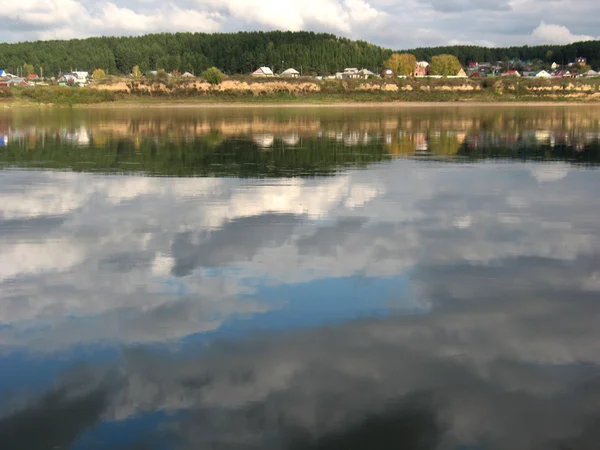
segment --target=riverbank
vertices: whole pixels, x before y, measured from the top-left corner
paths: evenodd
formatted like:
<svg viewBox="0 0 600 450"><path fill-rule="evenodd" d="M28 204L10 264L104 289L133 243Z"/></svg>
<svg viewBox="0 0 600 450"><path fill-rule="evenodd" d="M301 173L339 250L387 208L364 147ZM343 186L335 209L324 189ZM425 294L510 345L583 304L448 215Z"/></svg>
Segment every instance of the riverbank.
<svg viewBox="0 0 600 450"><path fill-rule="evenodd" d="M544 104L600 104L600 80L570 79L548 80L526 79L471 80L443 79L411 79L379 80L337 80L333 81L303 80L282 81L278 80L228 80L219 85L213 86L201 81L186 82L152 83L116 81L83 88L51 86L17 87L0 90L0 99L7 107L100 105L115 107L245 107L270 106L301 107L346 106L357 107L410 105L417 106L426 104L435 106L465 104L491 105Z"/></svg>
<svg viewBox="0 0 600 450"><path fill-rule="evenodd" d="M293 108L299 109L306 108L425 108L448 108L459 107L463 108L498 107L538 107L543 105L572 107L591 106L600 106L600 101L592 102L542 101L533 102L501 101L484 101L476 102L472 101L456 102L390 102L346 103L342 102L320 103L239 103L235 102L225 103L185 102L169 102L143 103L144 108L159 109L191 109L198 108L219 109L223 108L227 109ZM114 102L85 105L74 105L74 107L81 108L104 109L130 109L139 108L141 104L133 102Z"/></svg>

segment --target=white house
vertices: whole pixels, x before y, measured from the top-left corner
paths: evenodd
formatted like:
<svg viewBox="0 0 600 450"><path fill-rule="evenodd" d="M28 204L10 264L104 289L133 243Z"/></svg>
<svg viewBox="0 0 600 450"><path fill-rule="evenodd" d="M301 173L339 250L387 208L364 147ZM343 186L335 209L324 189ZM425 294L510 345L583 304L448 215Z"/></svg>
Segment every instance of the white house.
<svg viewBox="0 0 600 450"><path fill-rule="evenodd" d="M555 70L560 66L555 62L553 62L552 66L551 64L551 69L554 70Z"/></svg>
<svg viewBox="0 0 600 450"><path fill-rule="evenodd" d="M552 76L551 74L544 70L542 70L536 74L535 77L538 78L551 78Z"/></svg>
<svg viewBox="0 0 600 450"><path fill-rule="evenodd" d="M273 71L268 67L259 67L257 70L252 73L253 78L254 77L273 77L274 75Z"/></svg>
<svg viewBox="0 0 600 450"><path fill-rule="evenodd" d="M359 72L361 78L367 79L371 76L375 76L375 74L371 71L367 69L361 69Z"/></svg>
<svg viewBox="0 0 600 450"><path fill-rule="evenodd" d="M582 74L583 77L590 78L594 78L600 76L600 73L597 72L593 70L590 70Z"/></svg>
<svg viewBox="0 0 600 450"><path fill-rule="evenodd" d="M76 71L72 73L74 75L75 79L75 84L82 86L86 85L88 83L89 73L86 71Z"/></svg>
<svg viewBox="0 0 600 450"><path fill-rule="evenodd" d="M359 78L362 76L357 68L345 68L343 72L342 73L342 78L346 79L350 79Z"/></svg>
<svg viewBox="0 0 600 450"><path fill-rule="evenodd" d="M281 77L292 78L298 78L300 75L300 73L296 70L293 68L288 68L288 69L284 71L281 73Z"/></svg>

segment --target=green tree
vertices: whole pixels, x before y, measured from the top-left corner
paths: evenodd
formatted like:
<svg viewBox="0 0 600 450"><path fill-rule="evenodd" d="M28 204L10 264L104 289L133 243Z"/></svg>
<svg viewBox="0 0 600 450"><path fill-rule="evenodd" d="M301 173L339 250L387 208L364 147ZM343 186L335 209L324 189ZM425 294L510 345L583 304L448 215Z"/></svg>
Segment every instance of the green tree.
<svg viewBox="0 0 600 450"><path fill-rule="evenodd" d="M412 54L405 53L403 54L394 53L390 57L384 64L386 68L393 70L396 74L400 75L407 76L414 72L416 68L417 62L416 57Z"/></svg>
<svg viewBox="0 0 600 450"><path fill-rule="evenodd" d="M142 76L142 73L138 65L135 65L132 70L132 75L137 78L138 78Z"/></svg>
<svg viewBox="0 0 600 450"><path fill-rule="evenodd" d="M34 66L31 64L24 64L23 67L24 74L27 76L34 73Z"/></svg>
<svg viewBox="0 0 600 450"><path fill-rule="evenodd" d="M106 75L103 69L98 68L94 70L92 76L93 80L97 82L100 81L101 81L106 78Z"/></svg>
<svg viewBox="0 0 600 450"><path fill-rule="evenodd" d="M220 85L223 80L224 76L223 74L218 68L214 67L211 67L204 71L202 75L205 80L212 85Z"/></svg>
<svg viewBox="0 0 600 450"><path fill-rule="evenodd" d="M449 76L453 76L457 74L462 68L461 64L457 57L453 55L445 54L433 56L431 60L431 70L434 75Z"/></svg>

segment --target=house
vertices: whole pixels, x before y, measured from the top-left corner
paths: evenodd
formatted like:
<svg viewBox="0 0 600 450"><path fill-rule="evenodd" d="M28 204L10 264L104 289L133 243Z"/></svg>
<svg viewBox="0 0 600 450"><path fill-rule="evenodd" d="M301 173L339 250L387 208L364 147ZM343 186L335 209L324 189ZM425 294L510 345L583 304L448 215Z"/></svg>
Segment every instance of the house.
<svg viewBox="0 0 600 450"><path fill-rule="evenodd" d="M551 74L544 70L540 70L535 76L537 78L551 78L552 76Z"/></svg>
<svg viewBox="0 0 600 450"><path fill-rule="evenodd" d="M184 72L181 76L181 78L195 78L195 76L189 72L185 71L187 72Z"/></svg>
<svg viewBox="0 0 600 450"><path fill-rule="evenodd" d="M6 77L7 75L7 74L4 70L0 69L0 77Z"/></svg>
<svg viewBox="0 0 600 450"><path fill-rule="evenodd" d="M7 85L10 86L23 86L27 85L26 81L22 78L18 77L16 77L9 80L8 79Z"/></svg>
<svg viewBox="0 0 600 450"><path fill-rule="evenodd" d="M468 77L464 69L461 68L455 76L457 78L468 78Z"/></svg>
<svg viewBox="0 0 600 450"><path fill-rule="evenodd" d="M76 81L77 77L74 74L70 73L66 73L61 75L58 79L59 85L74 85Z"/></svg>
<svg viewBox="0 0 600 450"><path fill-rule="evenodd" d="M551 70L557 70L559 66L556 62L553 62L551 66Z"/></svg>
<svg viewBox="0 0 600 450"><path fill-rule="evenodd" d="M593 70L590 70L582 74L582 76L588 78L592 78L599 77L600 75L600 73L597 72Z"/></svg>
<svg viewBox="0 0 600 450"><path fill-rule="evenodd" d="M29 74L27 77L28 80L38 80L40 77L36 74Z"/></svg>
<svg viewBox="0 0 600 450"><path fill-rule="evenodd" d="M507 70L507 71L501 74L501 76L506 77L510 77L512 76L517 77L521 77L521 74L516 70Z"/></svg>
<svg viewBox="0 0 600 450"><path fill-rule="evenodd" d="M89 73L87 72L73 72L71 73L66 73L61 75L58 79L59 85L75 85L82 86L86 85L88 81Z"/></svg>
<svg viewBox="0 0 600 450"><path fill-rule="evenodd" d="M375 76L375 73L367 69L363 69L359 71L361 78L367 79L370 77Z"/></svg>
<svg viewBox="0 0 600 450"><path fill-rule="evenodd" d="M580 66L583 66L587 65L587 58L583 57L577 57L575 63Z"/></svg>
<svg viewBox="0 0 600 450"><path fill-rule="evenodd" d="M552 72L552 77L560 78L571 77L571 73L568 71L558 71L553 73Z"/></svg>
<svg viewBox="0 0 600 450"><path fill-rule="evenodd" d="M419 61L421 62L417 62L417 64L414 73L413 71L413 76L416 77L424 77L429 75L430 70L430 66L428 62L424 61Z"/></svg>
<svg viewBox="0 0 600 450"><path fill-rule="evenodd" d="M471 69L475 69L479 67L479 63L477 62L469 62L469 68Z"/></svg>
<svg viewBox="0 0 600 450"><path fill-rule="evenodd" d="M361 78L361 74L359 70L356 68L345 68L341 75L343 79L352 79Z"/></svg>
<svg viewBox="0 0 600 450"><path fill-rule="evenodd" d="M274 74L272 70L268 67L260 67L252 73L253 78L254 77L274 77Z"/></svg>
<svg viewBox="0 0 600 450"><path fill-rule="evenodd" d="M300 74L296 69L292 68L288 68L288 69L282 72L280 76L282 77L289 78L299 78Z"/></svg>
<svg viewBox="0 0 600 450"><path fill-rule="evenodd" d="M76 84L80 85L84 85L88 83L89 73L86 71L76 71L72 73L75 75L76 79Z"/></svg>
<svg viewBox="0 0 600 450"><path fill-rule="evenodd" d="M382 71L380 75L383 78L392 78L396 76L395 72L391 69L386 69Z"/></svg>

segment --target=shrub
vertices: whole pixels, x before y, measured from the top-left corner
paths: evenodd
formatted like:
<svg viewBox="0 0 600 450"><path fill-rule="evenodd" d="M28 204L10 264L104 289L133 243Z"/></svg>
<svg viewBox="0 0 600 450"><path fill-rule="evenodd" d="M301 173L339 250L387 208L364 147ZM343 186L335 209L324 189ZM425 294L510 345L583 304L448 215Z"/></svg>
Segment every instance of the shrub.
<svg viewBox="0 0 600 450"><path fill-rule="evenodd" d="M158 81L166 83L167 82L169 78L169 74L163 69L159 69L157 72L156 77Z"/></svg>
<svg viewBox="0 0 600 450"><path fill-rule="evenodd" d="M209 84L214 85L220 85L224 78L224 74L217 68L216 67L212 67L210 68L209 68L205 71L204 72L202 76Z"/></svg>
<svg viewBox="0 0 600 450"><path fill-rule="evenodd" d="M101 81L106 78L106 75L103 69L98 68L93 71L92 77L94 81Z"/></svg>

